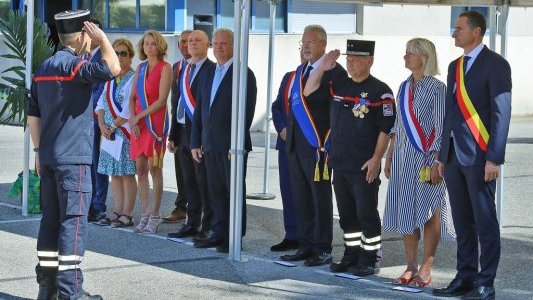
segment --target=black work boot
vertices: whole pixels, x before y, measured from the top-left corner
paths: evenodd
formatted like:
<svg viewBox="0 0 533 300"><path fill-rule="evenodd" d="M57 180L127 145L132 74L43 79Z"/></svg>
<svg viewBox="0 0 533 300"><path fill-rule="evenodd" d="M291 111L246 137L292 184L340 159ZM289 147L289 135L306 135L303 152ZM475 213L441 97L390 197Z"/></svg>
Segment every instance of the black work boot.
<svg viewBox="0 0 533 300"><path fill-rule="evenodd" d="M56 275L55 277L56 272L52 271L45 272L38 264L36 267L37 281L39 284L39 291L38 295L37 300L56 300L58 292L56 282Z"/></svg>

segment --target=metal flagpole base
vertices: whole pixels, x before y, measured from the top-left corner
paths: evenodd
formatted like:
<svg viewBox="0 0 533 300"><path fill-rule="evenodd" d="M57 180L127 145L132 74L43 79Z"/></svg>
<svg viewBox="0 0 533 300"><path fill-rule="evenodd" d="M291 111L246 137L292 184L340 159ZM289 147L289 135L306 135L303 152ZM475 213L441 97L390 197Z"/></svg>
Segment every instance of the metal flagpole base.
<svg viewBox="0 0 533 300"><path fill-rule="evenodd" d="M272 194L268 193L254 193L250 194L247 194L246 197L247 199L258 200L272 200L276 198L276 196Z"/></svg>

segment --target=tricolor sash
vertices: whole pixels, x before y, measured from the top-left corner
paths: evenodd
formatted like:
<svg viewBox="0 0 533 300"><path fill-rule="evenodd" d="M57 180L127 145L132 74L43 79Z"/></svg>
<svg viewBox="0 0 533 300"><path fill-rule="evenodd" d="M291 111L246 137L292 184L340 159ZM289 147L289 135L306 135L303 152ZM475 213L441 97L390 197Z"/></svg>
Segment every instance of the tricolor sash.
<svg viewBox="0 0 533 300"><path fill-rule="evenodd" d="M115 95L116 90L118 86L116 79L107 82L106 85L106 100L111 113L113 119L117 119L118 113L122 112L123 109L120 103L116 100ZM126 126L128 122L126 122L120 126L120 129L129 140L130 136L128 130Z"/></svg>
<svg viewBox="0 0 533 300"><path fill-rule="evenodd" d="M153 164L154 166L162 168L163 166L163 157L165 149L163 141L168 133L169 126L167 113L165 112L164 126L162 134L160 136L156 133L156 129L151 120L151 115L149 115L144 118L146 126L149 132L153 137L155 141L154 149ZM149 107L145 84L146 82L147 70L148 62L144 61L139 66L138 80L137 78L136 89L137 95L142 109L145 110Z"/></svg>
<svg viewBox="0 0 533 300"><path fill-rule="evenodd" d="M284 104L285 112L288 116L289 112L289 100L291 92L293 86L296 73L296 71L292 71L291 73L290 71L289 79L286 85L285 90L283 95L284 97Z"/></svg>
<svg viewBox="0 0 533 300"><path fill-rule="evenodd" d="M474 106L470 97L467 92L464 77L463 67L464 69L464 56L462 56L457 60L456 69L456 74L455 78L456 86L456 97L458 105L465 120L476 142L483 152L487 152L487 147L489 140L489 134L479 115Z"/></svg>
<svg viewBox="0 0 533 300"><path fill-rule="evenodd" d="M192 78L191 69L191 64L187 64L185 68L185 72L181 78L180 89L180 93L181 101L183 101L182 105L184 105L185 111L189 119L192 120L196 103L195 99L191 91L191 88L189 82L191 82L191 76ZM179 102L178 105L179 107Z"/></svg>
<svg viewBox="0 0 533 300"><path fill-rule="evenodd" d="M297 68L291 89L291 102L292 100L291 108L295 118L309 144L316 149L316 154L315 158L316 162L314 181L320 181L319 163L320 159L320 152L324 152L325 156L325 161L322 179L325 180L329 180L329 175L327 163L328 159L329 139L329 134L330 130L329 128L325 134L323 142L311 114L303 94L303 87L302 83L303 77L303 69L306 64L302 64Z"/></svg>
<svg viewBox="0 0 533 300"><path fill-rule="evenodd" d="M406 80L400 85L399 103L401 115L405 125L405 130L409 141L418 152L422 153L425 157L424 165L420 171L420 182L429 182L431 179L431 167L433 160L429 148L433 145L435 138L435 128L433 128L427 138L420 123L415 114L413 102L414 100L414 95L413 86L410 80Z"/></svg>

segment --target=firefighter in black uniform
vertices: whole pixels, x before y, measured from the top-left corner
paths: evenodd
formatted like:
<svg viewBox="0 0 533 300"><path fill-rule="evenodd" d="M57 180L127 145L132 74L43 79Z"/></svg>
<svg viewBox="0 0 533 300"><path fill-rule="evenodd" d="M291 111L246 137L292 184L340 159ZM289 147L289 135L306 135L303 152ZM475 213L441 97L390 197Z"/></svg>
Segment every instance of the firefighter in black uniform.
<svg viewBox="0 0 533 300"><path fill-rule="evenodd" d="M381 160L388 144L388 135L395 122L395 108L394 99L391 89L384 83L369 74L373 61L375 41L347 40L347 68L350 78L333 78L328 92L331 99L331 150L328 164L333 170L333 182L340 218L340 225L344 232L345 249L342 261L332 263L330 267L333 272L350 272L359 276L378 274L381 243L381 223L377 208L378 202L379 175L381 167ZM320 67L309 79L304 91L305 96L322 91L318 88L322 74L334 66L340 53L337 49L325 55L324 60Z"/></svg>
<svg viewBox="0 0 533 300"><path fill-rule="evenodd" d="M83 258L87 239L87 216L91 198L91 170L94 131L92 115L91 88L93 83L109 81L120 72L120 67L118 59L107 37L95 24L88 22L90 15L88 10L62 12L54 16L60 41L63 47L47 60L35 71L28 108L28 122L36 156L36 166L41 182L41 200L42 216L37 244L37 252L39 263L36 268L39 291L38 299L67 299L103 299L99 296L91 296L82 289L83 276L79 266ZM79 56L89 52L91 42L100 45L102 52L102 62L88 62Z"/></svg>

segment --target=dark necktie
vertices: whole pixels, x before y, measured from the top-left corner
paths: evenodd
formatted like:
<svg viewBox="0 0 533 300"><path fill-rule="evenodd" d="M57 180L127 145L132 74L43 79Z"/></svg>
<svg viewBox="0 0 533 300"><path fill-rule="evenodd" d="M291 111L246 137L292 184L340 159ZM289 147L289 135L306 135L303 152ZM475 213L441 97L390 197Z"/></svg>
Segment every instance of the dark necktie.
<svg viewBox="0 0 533 300"><path fill-rule="evenodd" d="M467 68L468 62L471 57L469 56L464 56L463 63L463 75L466 75L467 71Z"/></svg>
<svg viewBox="0 0 533 300"><path fill-rule="evenodd" d="M194 64L190 64L190 69L188 79L188 85L191 86L191 83L193 78L194 72L196 65Z"/></svg>
<svg viewBox="0 0 533 300"><path fill-rule="evenodd" d="M311 65L309 65L306 70L306 71L302 80L303 81L303 85L305 88L305 85L310 75L310 73L313 68Z"/></svg>

